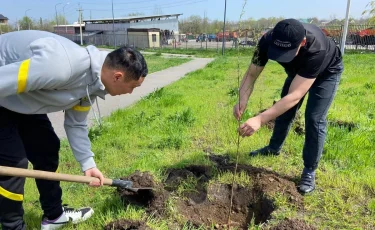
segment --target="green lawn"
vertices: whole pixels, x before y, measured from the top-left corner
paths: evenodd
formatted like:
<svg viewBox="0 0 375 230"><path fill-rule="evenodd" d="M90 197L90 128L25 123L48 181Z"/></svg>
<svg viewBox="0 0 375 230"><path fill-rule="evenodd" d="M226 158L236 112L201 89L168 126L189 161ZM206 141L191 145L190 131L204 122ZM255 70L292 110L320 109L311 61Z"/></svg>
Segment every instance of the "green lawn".
<svg viewBox="0 0 375 230"><path fill-rule="evenodd" d="M91 134L93 150L98 167L109 178L125 177L136 170L149 171L160 181L164 179L164 169L192 164L210 165L203 150L209 148L217 154L229 154L234 160L236 155L237 123L232 116L232 109L236 101L236 90L238 79L238 59L241 77L249 64L250 56L242 55L238 58L234 57L218 58L204 69L196 71L175 83L155 92L130 108L117 111L105 121L105 128L100 131L93 127ZM282 197L276 197L278 208L271 225L286 217L299 217L321 229L375 229L375 172L374 165L375 137L374 133L375 81L372 76L375 71L375 56L370 54L352 54L345 56L345 71L335 100L329 112L329 120L333 121L337 120L353 122L357 125L351 132L344 128L330 126L323 156L317 174L317 189L312 195L304 197L304 212L298 212ZM63 202L73 206L92 206L97 213L87 222L67 229L102 229L104 225L113 220L122 218L147 220L150 225L156 229L167 229L166 223L173 220L166 219L158 221L147 217L143 209L135 206L123 206L114 189L106 187L93 189L85 185L62 182ZM282 175L298 179L303 166L302 158L303 138L291 130L281 156L249 158L247 152L267 144L272 132L263 126L254 136L241 140L239 163L270 169ZM270 107L273 101L278 99L285 76L282 67L270 61L257 83L246 114L251 117L260 110ZM26 220L30 230L39 228L41 212L35 183L28 179L25 191L25 204ZM63 140L61 150L61 173L81 174L67 143ZM151 64L152 56L149 63L151 71ZM160 61L154 60L155 65Z"/></svg>
<svg viewBox="0 0 375 230"><path fill-rule="evenodd" d="M157 72L158 71L171 67L180 65L187 62L191 60L191 58L163 58L162 56L154 55L144 55L145 58L147 62L149 73Z"/></svg>

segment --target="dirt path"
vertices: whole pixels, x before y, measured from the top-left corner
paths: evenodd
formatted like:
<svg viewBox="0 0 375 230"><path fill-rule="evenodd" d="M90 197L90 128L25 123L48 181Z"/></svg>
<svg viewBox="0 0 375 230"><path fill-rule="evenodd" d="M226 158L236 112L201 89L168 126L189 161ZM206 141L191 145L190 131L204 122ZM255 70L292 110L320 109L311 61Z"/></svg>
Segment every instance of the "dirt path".
<svg viewBox="0 0 375 230"><path fill-rule="evenodd" d="M213 58L194 58L193 60L178 66L173 67L157 72L148 75L145 80L142 86L134 90L134 91L131 95L127 95L117 96L113 97L107 94L105 101L99 98L98 102L99 104L100 110L102 117L110 115L114 111L120 108L124 108L136 102L156 89L163 87L172 83L178 80L183 77L188 73L205 67L206 65L214 60ZM67 137L63 125L64 117L63 112L57 112L48 114L57 135L61 138ZM91 109L89 116L89 126L91 126L95 120L93 113ZM95 104L94 109L98 115L97 109Z"/></svg>

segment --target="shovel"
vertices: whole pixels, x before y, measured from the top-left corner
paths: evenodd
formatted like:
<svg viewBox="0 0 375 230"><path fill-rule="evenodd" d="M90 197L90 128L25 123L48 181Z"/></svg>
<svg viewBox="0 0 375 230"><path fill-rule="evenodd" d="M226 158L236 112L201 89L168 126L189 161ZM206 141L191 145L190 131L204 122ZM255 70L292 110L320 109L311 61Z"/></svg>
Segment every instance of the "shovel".
<svg viewBox="0 0 375 230"><path fill-rule="evenodd" d="M101 182L98 178L93 177L65 174L50 172L37 170L33 170L17 168L10 167L0 166L0 176L5 176L24 177L29 178L49 180L58 181L72 182L88 184L92 182ZM133 182L125 180L117 179L110 179L104 178L104 185L121 188L135 192L137 192L140 190L151 190L154 188L150 187L133 188Z"/></svg>

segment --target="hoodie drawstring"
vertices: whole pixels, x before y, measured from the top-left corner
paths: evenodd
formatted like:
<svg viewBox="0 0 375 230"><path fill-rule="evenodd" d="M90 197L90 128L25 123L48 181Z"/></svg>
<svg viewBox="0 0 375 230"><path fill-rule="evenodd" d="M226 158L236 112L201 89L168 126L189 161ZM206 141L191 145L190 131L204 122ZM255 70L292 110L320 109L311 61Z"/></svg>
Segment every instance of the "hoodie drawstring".
<svg viewBox="0 0 375 230"><path fill-rule="evenodd" d="M98 100L96 100L96 103L99 115L99 119L97 116L93 107L92 101L91 101L89 93L89 88L88 90L89 85L87 85L86 88L87 95L91 106L94 114L94 116L100 128L102 128L101 116L100 111L98 104Z"/></svg>

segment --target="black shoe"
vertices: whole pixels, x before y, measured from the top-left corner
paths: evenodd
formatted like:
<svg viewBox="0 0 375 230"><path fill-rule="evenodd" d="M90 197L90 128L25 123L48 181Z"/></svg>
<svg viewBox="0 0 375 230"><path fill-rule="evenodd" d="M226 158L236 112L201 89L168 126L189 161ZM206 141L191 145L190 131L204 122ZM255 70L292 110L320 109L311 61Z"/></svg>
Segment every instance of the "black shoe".
<svg viewBox="0 0 375 230"><path fill-rule="evenodd" d="M250 156L253 157L258 156L256 155L271 156L278 156L280 153L280 151L277 151L272 149L268 146L266 146L260 149L258 149L249 153Z"/></svg>
<svg viewBox="0 0 375 230"><path fill-rule="evenodd" d="M298 187L298 191L302 194L304 195L310 193L315 190L315 172L313 171L304 169L301 176L301 180Z"/></svg>

